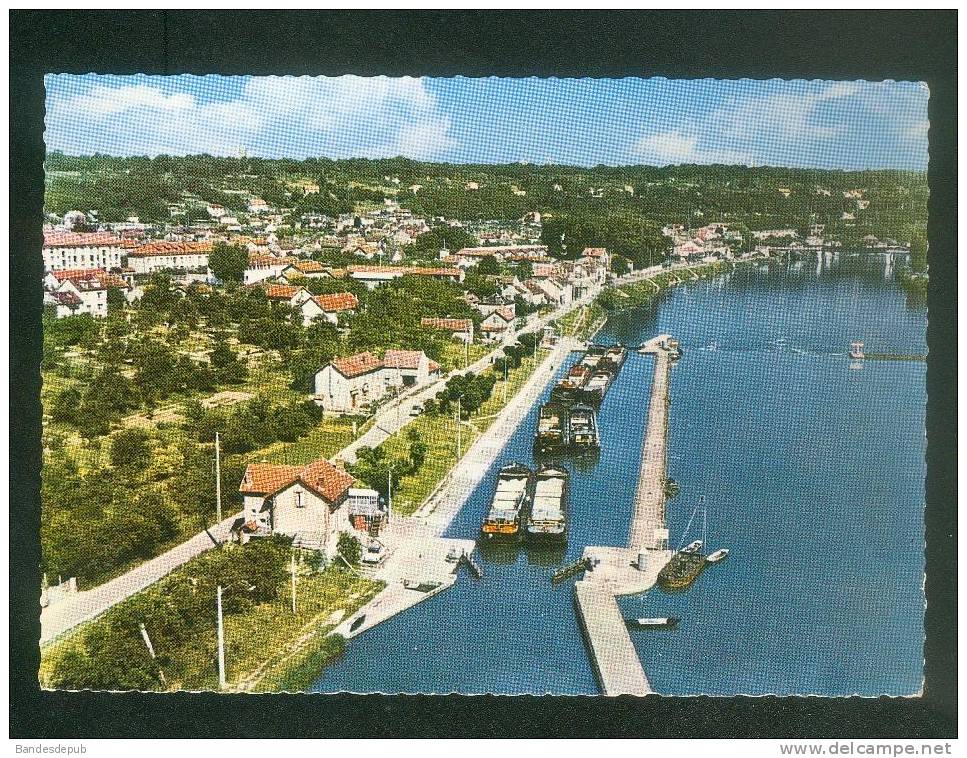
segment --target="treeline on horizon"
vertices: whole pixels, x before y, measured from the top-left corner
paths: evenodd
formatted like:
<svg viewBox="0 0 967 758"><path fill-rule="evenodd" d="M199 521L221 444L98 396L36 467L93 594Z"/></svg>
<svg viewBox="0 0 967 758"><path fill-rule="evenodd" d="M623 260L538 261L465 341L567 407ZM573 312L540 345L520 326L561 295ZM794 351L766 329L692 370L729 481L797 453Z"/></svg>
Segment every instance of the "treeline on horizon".
<svg viewBox="0 0 967 758"><path fill-rule="evenodd" d="M826 225L828 235L848 241L870 234L907 241L926 224L927 182L926 172L893 169L852 171L823 169L690 164L661 167L643 165L582 167L550 164L456 164L425 162L404 158L368 159L221 157L207 155L139 157L73 156L53 150L46 158L47 181L46 210L59 216L69 210L97 210L102 221L119 221L136 214L144 222L171 222L170 205L216 201L232 211L244 211L248 193L297 214L315 213L333 216L391 197L418 215L473 221L521 218L530 212L560 216L629 213L656 224L683 223L699 226L710 221L738 223L754 230L789 226L804 229L812 222ZM859 188L870 206L859 211L855 200L842 193ZM318 183L320 193L306 193L300 182ZM479 183L477 191L465 189L469 180Z"/></svg>

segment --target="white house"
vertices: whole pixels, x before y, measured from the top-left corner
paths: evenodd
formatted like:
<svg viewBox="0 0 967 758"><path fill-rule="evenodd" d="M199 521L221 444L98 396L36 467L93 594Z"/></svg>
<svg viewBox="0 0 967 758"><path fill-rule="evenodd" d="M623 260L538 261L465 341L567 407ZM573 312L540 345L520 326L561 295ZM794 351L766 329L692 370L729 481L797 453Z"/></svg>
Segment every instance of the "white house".
<svg viewBox="0 0 967 758"><path fill-rule="evenodd" d="M124 257L130 244L111 233L88 233L44 232L43 257L45 271L95 268L109 270L121 268Z"/></svg>
<svg viewBox="0 0 967 758"><path fill-rule="evenodd" d="M128 265L136 274L144 275L159 271L198 272L207 271L209 256L212 250L212 241L190 242L172 242L163 241L147 243L132 250L127 257Z"/></svg>
<svg viewBox="0 0 967 758"><path fill-rule="evenodd" d="M436 329L449 332L454 338L466 343L473 343L474 322L469 319L422 317L421 322L421 326L429 329Z"/></svg>
<svg viewBox="0 0 967 758"><path fill-rule="evenodd" d="M325 460L318 460L304 466L263 463L248 464L239 487L244 502L243 515L233 526L232 532L244 543L251 536L278 534L290 536L302 544L309 544L334 557L339 533L350 528L347 509L341 508L354 481L349 474Z"/></svg>
<svg viewBox="0 0 967 758"><path fill-rule="evenodd" d="M573 298L573 288L570 282L556 277L536 277L528 280L524 283L532 283L544 293L548 302L557 305L569 305Z"/></svg>
<svg viewBox="0 0 967 758"><path fill-rule="evenodd" d="M430 268L395 266L348 266L347 271L350 277L365 284L368 289L373 289L380 284L386 283L404 275L423 276L457 282L463 281L464 273L460 268Z"/></svg>
<svg viewBox="0 0 967 758"><path fill-rule="evenodd" d="M499 297L494 297L474 304L473 307L480 312L482 316L486 317L498 310L505 310L510 312L512 318L516 318L516 308L512 300Z"/></svg>
<svg viewBox="0 0 967 758"><path fill-rule="evenodd" d="M109 286L117 286L127 289L127 284L118 277L110 277L100 269L51 272L45 277L45 303L55 306L55 315L59 318L87 313L99 318L106 316L108 311L107 294Z"/></svg>
<svg viewBox="0 0 967 758"><path fill-rule="evenodd" d="M515 314L512 308L504 307L493 311L482 320L480 330L486 340L491 341L496 341L514 333Z"/></svg>
<svg viewBox="0 0 967 758"><path fill-rule="evenodd" d="M402 388L425 384L439 376L440 366L421 351L387 350L382 360L367 352L334 359L316 373L314 381L315 398L325 409L340 412L354 411L378 401L393 387Z"/></svg>
<svg viewBox="0 0 967 758"><path fill-rule="evenodd" d="M302 301L299 306L303 316L303 326L309 326L316 318L321 318L333 324L338 324L339 313L355 312L359 305L358 298L352 293L344 292L342 293L331 293L310 297Z"/></svg>

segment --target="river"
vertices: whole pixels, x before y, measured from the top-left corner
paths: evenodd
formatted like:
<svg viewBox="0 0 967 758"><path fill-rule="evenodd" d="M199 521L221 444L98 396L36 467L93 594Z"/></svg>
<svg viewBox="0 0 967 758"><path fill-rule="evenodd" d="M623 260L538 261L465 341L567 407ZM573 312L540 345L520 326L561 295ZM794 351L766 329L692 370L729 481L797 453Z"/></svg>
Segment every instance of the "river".
<svg viewBox="0 0 967 758"><path fill-rule="evenodd" d="M851 340L863 340L869 353L925 354L926 313L909 303L879 258L836 256L823 262L740 267L730 274L673 288L653 304L612 315L597 339L633 345L664 331L679 337L686 353L673 370L669 470L682 488L668 508L672 542L677 543L699 497L706 497L709 547L730 547L731 557L709 569L685 592L670 595L660 590L620 600L626 616L678 615L683 621L672 631L631 631L653 689L664 694L733 694L910 695L921 689L923 661L923 519L925 362L871 361L853 369L846 352ZM553 588L548 580L556 565L579 556L586 544L623 544L627 537L651 373L651 359L632 353L600 410L601 458L573 466L570 535L566 554L510 548L482 553L483 579L463 576L453 588L349 642L346 655L322 673L313 690L398 693L595 694L599 692L573 606L571 582ZM474 538L491 496L493 476L489 475L450 525L448 535ZM536 406L494 464L492 472L513 459L530 463Z"/></svg>

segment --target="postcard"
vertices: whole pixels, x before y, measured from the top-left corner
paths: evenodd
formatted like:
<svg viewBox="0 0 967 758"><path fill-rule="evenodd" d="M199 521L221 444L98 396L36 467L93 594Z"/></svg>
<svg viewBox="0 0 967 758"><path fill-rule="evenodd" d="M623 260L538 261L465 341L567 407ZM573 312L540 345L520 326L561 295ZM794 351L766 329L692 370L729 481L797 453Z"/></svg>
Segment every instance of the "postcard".
<svg viewBox="0 0 967 758"><path fill-rule="evenodd" d="M919 695L923 688L927 187L927 86L903 81L167 76L47 75L43 302L42 687L57 690L585 695Z"/></svg>

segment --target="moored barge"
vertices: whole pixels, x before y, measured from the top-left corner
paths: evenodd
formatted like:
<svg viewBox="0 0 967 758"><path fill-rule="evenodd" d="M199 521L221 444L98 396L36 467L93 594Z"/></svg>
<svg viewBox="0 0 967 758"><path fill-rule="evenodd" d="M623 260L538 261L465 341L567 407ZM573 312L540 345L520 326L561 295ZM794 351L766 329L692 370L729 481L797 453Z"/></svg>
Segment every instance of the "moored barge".
<svg viewBox="0 0 967 758"><path fill-rule="evenodd" d="M534 449L536 455L552 455L566 451L570 444L570 429L568 409L562 402L552 400L540 407L537 430L535 434Z"/></svg>
<svg viewBox="0 0 967 758"><path fill-rule="evenodd" d="M590 405L579 404L570 409L570 425L572 444L573 448L578 451L587 450L596 450L600 448L600 441L596 413Z"/></svg>
<svg viewBox="0 0 967 758"><path fill-rule="evenodd" d="M515 541L521 537L521 525L531 505L534 475L532 470L524 464L512 463L502 468L498 475L495 491L491 506L481 527L482 537L489 540L502 540Z"/></svg>
<svg viewBox="0 0 967 758"><path fill-rule="evenodd" d="M539 542L564 543L567 538L567 518L569 491L569 475L567 470L562 467L547 465L539 468L536 475L533 502L526 526L526 535L528 539Z"/></svg>

